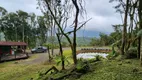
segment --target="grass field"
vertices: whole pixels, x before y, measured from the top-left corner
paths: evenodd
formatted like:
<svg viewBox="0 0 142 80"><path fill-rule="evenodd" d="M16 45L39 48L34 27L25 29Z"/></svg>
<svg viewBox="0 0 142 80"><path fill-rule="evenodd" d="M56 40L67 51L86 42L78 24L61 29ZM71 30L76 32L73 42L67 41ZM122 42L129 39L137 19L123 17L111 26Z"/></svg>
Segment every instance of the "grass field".
<svg viewBox="0 0 142 80"><path fill-rule="evenodd" d="M142 67L140 67L139 63L140 63L138 59L128 59L130 60L118 61L117 60L107 61L99 62L91 64L91 67L92 71L84 75L80 78L77 80L142 80L141 75L142 77Z"/></svg>
<svg viewBox="0 0 142 80"><path fill-rule="evenodd" d="M1 77L0 75L0 80L30 80L30 78L34 78L34 79L38 78L39 73L37 72L42 71L43 71L48 69L54 65L55 66L59 69L60 69L60 66L56 66L56 63L49 63L47 62L39 64L30 64L32 65L26 64L22 64L20 63L24 60L16 60L18 61L14 61L8 62L0 63L0 73ZM64 55L68 57L69 57L73 54L71 54L71 50L64 50ZM29 61L34 59L38 57L37 55L34 55L30 57L31 58L25 60L25 61ZM72 61L70 57L69 60L70 61Z"/></svg>
<svg viewBox="0 0 142 80"><path fill-rule="evenodd" d="M108 60L100 61L92 63L90 63L91 69L91 71L81 76L78 80L142 80L141 75L142 77L142 67L140 67L139 63L141 62L137 59L127 59L122 61L120 60ZM61 66L57 66L55 62L50 63L48 62L43 63L39 64L33 64L29 65L25 64L19 64L20 61L10 61L12 62L8 62L0 63L0 80L30 80L30 78L37 79L39 76L39 72L43 72L46 71L54 65L55 66L60 70L61 68ZM71 50L64 50L63 55L70 58L67 59L71 62L70 66L66 66L65 68L68 69L72 64L73 63ZM37 55L35 55L25 61L29 61L34 59L38 57ZM70 80L69 78L68 80Z"/></svg>
<svg viewBox="0 0 142 80"><path fill-rule="evenodd" d="M13 60L12 62L8 62L2 63L0 65L0 73L1 77L0 75L0 80L29 80L31 78L35 78L35 80L38 76L38 71L39 71L43 69L47 69L51 67L53 65L46 65L42 64L30 65L20 64L16 64Z"/></svg>
<svg viewBox="0 0 142 80"><path fill-rule="evenodd" d="M90 65L91 71L90 71L87 73L82 75L78 80L142 80L141 75L142 77L142 67L140 67L140 63L139 59L131 59L119 60L115 59L117 60L105 60L92 63L90 63ZM71 50L65 50L64 53L64 55L69 56L71 56ZM66 80L73 80L73 79L75 80L76 78L75 79L71 77L71 79L69 78ZM58 75L54 75L59 77L60 75L64 75L62 74L56 74ZM68 72L68 70L64 71L67 72Z"/></svg>

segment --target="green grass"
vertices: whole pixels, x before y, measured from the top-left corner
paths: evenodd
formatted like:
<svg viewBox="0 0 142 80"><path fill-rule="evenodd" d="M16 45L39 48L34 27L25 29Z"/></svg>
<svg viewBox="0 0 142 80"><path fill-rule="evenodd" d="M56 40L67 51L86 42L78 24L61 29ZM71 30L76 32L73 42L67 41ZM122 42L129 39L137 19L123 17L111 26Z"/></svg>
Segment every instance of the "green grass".
<svg viewBox="0 0 142 80"><path fill-rule="evenodd" d="M66 69L69 65L73 64L72 53L72 51L70 50L65 50L63 51L63 55L65 58L65 65ZM59 66L60 65L61 67L61 58L62 57L59 56L55 57L54 61L55 61L57 66ZM60 62L60 63L59 64L59 62ZM69 62L69 63L68 64L68 62Z"/></svg>
<svg viewBox="0 0 142 80"><path fill-rule="evenodd" d="M138 79L134 78L132 78L132 75L135 75L137 76L139 80L141 79L139 77L142 76L141 74L140 74L136 75L137 74L136 72L135 74L131 72L134 69L132 68L138 67L140 73L141 71L142 73L142 69L139 67L139 61L137 60L133 60L132 59L131 64L126 64L125 62L113 61L109 61L101 62L96 64L92 64L91 67L93 71L86 74L81 77L80 80L112 80L117 79L119 80L119 76L122 76L122 78L126 78L124 77L129 76L131 77L126 80L131 80L130 78L137 80ZM60 70L61 68L61 66L56 66L56 63L47 63L27 65L25 64L21 64L17 63L17 64L14 63L19 61L10 61L12 62L8 62L0 63L0 80L30 80L30 78L34 78L34 80L38 78L39 77L39 73L37 72L42 71L44 72L45 71L54 65L55 66ZM69 57L68 59L71 64L69 65L71 66L66 66L66 69L70 68L73 63L72 57L72 53L71 50L64 50L63 53L64 56ZM37 55L33 55L33 56L26 60L27 61L32 60L38 57ZM124 63L121 65L117 65L121 63L122 63ZM120 80L122 80L121 78ZM125 71L127 72L124 72ZM125 74L127 75L124 75Z"/></svg>
<svg viewBox="0 0 142 80"><path fill-rule="evenodd" d="M52 64L47 63L35 64L29 65L25 64L21 64L22 62L22 60L19 60L19 61L15 61L0 63L0 80L29 80L30 78L34 78L34 79L38 78L39 73L37 72L41 71L45 71L54 65L54 67L55 65L59 70L61 66L57 66L56 65L54 62L53 64L51 63ZM71 50L65 50L64 53L65 56L70 57L72 56ZM32 56L28 59L24 60L26 61L29 61L34 59L38 57L38 55L34 55ZM71 58L68 58L70 62L73 62ZM15 62L18 62L16 65ZM19 63L20 62L20 65Z"/></svg>
<svg viewBox="0 0 142 80"><path fill-rule="evenodd" d="M25 59L25 61L29 61L33 60L39 56L40 55L35 54L31 56L27 59Z"/></svg>
<svg viewBox="0 0 142 80"><path fill-rule="evenodd" d="M38 76L38 71L42 70L40 69L45 69L46 68L47 69L51 67L50 65L39 64L33 65L18 64L15 64L14 61L12 61L10 62L1 63L0 66L0 73L1 77L0 75L0 80L30 80L28 79L32 78L36 79Z"/></svg>
<svg viewBox="0 0 142 80"><path fill-rule="evenodd" d="M0 80L30 80L30 78L34 78L34 79L38 78L39 75L39 71L42 71L43 69L43 71L48 69L54 65L55 65L55 63L51 63L45 62L47 63L33 64L28 64L22 63L26 61L26 62L31 61L38 57L38 55L34 54L36 55L32 55L29 59L22 60L12 61L8 62L0 63ZM59 67L61 66L57 67L60 69Z"/></svg>
<svg viewBox="0 0 142 80"><path fill-rule="evenodd" d="M142 77L142 67L140 67L139 62L139 60L131 59L132 60L117 61L116 60L108 61L99 62L91 64L91 66L92 72L90 72L84 75L79 79L77 80L142 80L141 75Z"/></svg>
<svg viewBox="0 0 142 80"><path fill-rule="evenodd" d="M72 55L72 51L70 50L64 50L63 53L63 55L67 57L71 57Z"/></svg>
<svg viewBox="0 0 142 80"><path fill-rule="evenodd" d="M73 65L72 53L72 51L70 50L64 50L63 53L63 55L67 57L67 58L71 65L72 63Z"/></svg>

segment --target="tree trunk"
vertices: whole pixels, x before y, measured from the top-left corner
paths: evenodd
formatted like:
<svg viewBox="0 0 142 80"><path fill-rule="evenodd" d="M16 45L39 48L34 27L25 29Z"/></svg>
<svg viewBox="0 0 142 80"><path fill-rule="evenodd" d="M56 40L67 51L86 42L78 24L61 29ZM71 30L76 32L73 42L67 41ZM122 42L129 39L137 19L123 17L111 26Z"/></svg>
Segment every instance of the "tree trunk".
<svg viewBox="0 0 142 80"><path fill-rule="evenodd" d="M141 50L140 52L141 48L141 38L139 36L138 41L138 48L137 46L138 53L137 57L140 58L140 54Z"/></svg>
<svg viewBox="0 0 142 80"><path fill-rule="evenodd" d="M126 3L126 7L124 21L123 29L122 36L122 42L121 46L122 46L121 50L121 54L124 55L125 51L124 52L125 48L126 43L125 45L126 41L127 37L126 39L127 35L126 37L127 31L127 20L128 12L129 4L129 0L127 0Z"/></svg>
<svg viewBox="0 0 142 80"><path fill-rule="evenodd" d="M142 28L142 0L139 0L139 6L138 10L139 18L139 30L141 30ZM142 37L139 37L138 42L138 53L140 56L140 64L142 67L142 44L141 46L142 41Z"/></svg>
<svg viewBox="0 0 142 80"><path fill-rule="evenodd" d="M73 56L74 64L76 65L77 64L76 51L76 34L78 25L78 21L79 9L77 2L77 0L72 0L73 3L76 9L75 23L73 37Z"/></svg>
<svg viewBox="0 0 142 80"><path fill-rule="evenodd" d="M48 51L49 63L51 60L51 58L49 46L48 47L47 51Z"/></svg>
<svg viewBox="0 0 142 80"><path fill-rule="evenodd" d="M23 31L22 34L23 36L22 39L24 43L24 37L25 35L24 30L25 32L24 27L23 25Z"/></svg>
<svg viewBox="0 0 142 80"><path fill-rule="evenodd" d="M17 28L16 26L15 33L15 39L16 37L15 41L17 42L18 41L17 36Z"/></svg>
<svg viewBox="0 0 142 80"><path fill-rule="evenodd" d="M132 39L131 40L128 40L128 42L127 47L125 51L129 51L128 50L131 45L132 47L133 41L130 41L133 39L134 35L133 30L133 24L135 11L136 7L134 5L131 9L130 7L129 17L130 15L130 20L129 33L128 31L129 35L128 33L128 39ZM138 2L134 3L137 4L137 3Z"/></svg>
<svg viewBox="0 0 142 80"><path fill-rule="evenodd" d="M52 57L53 55L53 28L51 26L51 45L52 43L51 51Z"/></svg>
<svg viewBox="0 0 142 80"><path fill-rule="evenodd" d="M57 34L56 33L59 44L60 52L62 65L62 70L66 69L65 68L64 58L63 53L61 42L60 38L61 37Z"/></svg>
<svg viewBox="0 0 142 80"><path fill-rule="evenodd" d="M140 47L140 64L142 67L142 44ZM141 38L141 44L142 42L142 36Z"/></svg>

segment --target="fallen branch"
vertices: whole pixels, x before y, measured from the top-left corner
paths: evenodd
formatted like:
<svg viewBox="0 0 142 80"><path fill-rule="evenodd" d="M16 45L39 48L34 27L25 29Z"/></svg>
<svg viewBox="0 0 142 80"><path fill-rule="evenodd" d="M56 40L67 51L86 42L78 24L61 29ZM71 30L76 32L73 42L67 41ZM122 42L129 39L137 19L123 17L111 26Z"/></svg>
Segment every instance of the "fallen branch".
<svg viewBox="0 0 142 80"><path fill-rule="evenodd" d="M60 71L54 66L53 65L50 69L45 72L45 75L52 70L54 70L55 73L56 71L56 73Z"/></svg>

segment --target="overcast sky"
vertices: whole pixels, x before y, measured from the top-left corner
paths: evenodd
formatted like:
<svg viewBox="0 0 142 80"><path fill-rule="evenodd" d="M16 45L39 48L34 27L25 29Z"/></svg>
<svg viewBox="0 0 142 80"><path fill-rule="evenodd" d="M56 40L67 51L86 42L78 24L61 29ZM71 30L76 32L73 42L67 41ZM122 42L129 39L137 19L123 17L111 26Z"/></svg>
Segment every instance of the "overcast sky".
<svg viewBox="0 0 142 80"><path fill-rule="evenodd" d="M88 18L92 18L92 20L88 22L85 28L85 30L92 31L96 32L109 33L113 31L113 29L111 25L114 24L120 24L121 22L120 15L117 13L115 13L115 9L112 7L116 4L109 3L109 0L85 0L86 2L86 9L88 17ZM37 1L35 0L0 0L0 6L4 7L8 12L14 12L18 10L22 10L31 13L29 12L33 12L38 15L42 15L41 11L35 8L39 5L37 5Z"/></svg>

